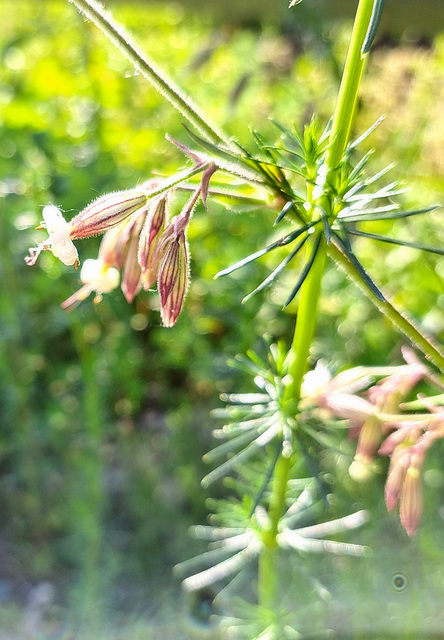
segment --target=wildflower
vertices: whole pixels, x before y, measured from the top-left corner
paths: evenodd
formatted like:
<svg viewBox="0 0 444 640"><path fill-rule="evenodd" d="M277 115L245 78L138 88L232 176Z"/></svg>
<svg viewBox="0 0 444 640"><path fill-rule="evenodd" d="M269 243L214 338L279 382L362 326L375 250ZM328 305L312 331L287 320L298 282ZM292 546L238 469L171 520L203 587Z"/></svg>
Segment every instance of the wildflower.
<svg viewBox="0 0 444 640"><path fill-rule="evenodd" d="M53 205L44 206L43 213L43 220L40 226L47 229L49 235L47 240L35 247L29 249L29 255L24 259L29 266L33 266L42 250L49 250L66 265L73 265L77 266L79 262L77 250L72 242L70 235L70 226L65 220L60 210Z"/></svg>
<svg viewBox="0 0 444 640"><path fill-rule="evenodd" d="M132 190L116 192L102 196L95 200L69 222L65 221L60 209L50 204L43 209L43 221L40 226L47 229L49 235L48 239L36 247L30 248L29 253L25 260L29 266L33 266L42 250L49 250L66 265L73 265L77 267L79 263L78 254L72 240L100 234L112 228L145 206L149 196L149 189L132 189Z"/></svg>
<svg viewBox="0 0 444 640"><path fill-rule="evenodd" d="M413 416L409 425L402 421L397 425L397 430L388 436L379 449L380 455L391 454L391 460L385 488L385 498L388 511L393 510L399 503L401 523L409 536L413 535L418 528L422 513L421 470L428 450L437 439L444 437L444 409L429 406L427 399L422 399L424 405L432 411L431 415Z"/></svg>
<svg viewBox="0 0 444 640"><path fill-rule="evenodd" d="M422 514L422 497L421 484L420 463L416 463L415 459L408 468L405 475L400 498L400 515L401 523L409 536L412 536L416 531L420 522Z"/></svg>
<svg viewBox="0 0 444 640"><path fill-rule="evenodd" d="M72 240L104 233L97 260L87 260L80 278L83 286L62 304L63 308L70 309L96 291L95 302L100 301L102 295L118 286L122 270L121 288L127 301L131 303L141 288L148 289L157 280L161 303L161 314L164 326L170 327L174 325L181 310L188 285L188 249L186 239L186 229L199 196L205 204L208 193L210 179L216 168L213 163L199 162L197 168L203 172L201 182L184 208L167 226L169 197L176 185L189 175L188 171L172 182L149 180L137 188L103 195L91 203L69 222L65 221L60 211L52 205L43 209L44 225L50 235L46 241L30 250L26 262L33 266L42 250L50 250L66 264L78 264L78 255Z"/></svg>
<svg viewBox="0 0 444 640"><path fill-rule="evenodd" d="M62 308L69 310L73 308L80 302L88 297L93 292L97 293L93 302L99 302L103 293L107 293L118 286L120 278L119 271L113 267L109 267L99 258L97 259L87 259L84 263L81 270L80 277L83 286L74 294L62 303Z"/></svg>
<svg viewBox="0 0 444 640"><path fill-rule="evenodd" d="M401 523L409 536L412 536L416 531L419 525L422 513L421 469L424 459L424 453L420 447L413 446L406 448L399 448L392 457L391 463L386 483L385 492L385 496L387 508L390 511L394 509L399 502L400 507L400 515Z"/></svg>

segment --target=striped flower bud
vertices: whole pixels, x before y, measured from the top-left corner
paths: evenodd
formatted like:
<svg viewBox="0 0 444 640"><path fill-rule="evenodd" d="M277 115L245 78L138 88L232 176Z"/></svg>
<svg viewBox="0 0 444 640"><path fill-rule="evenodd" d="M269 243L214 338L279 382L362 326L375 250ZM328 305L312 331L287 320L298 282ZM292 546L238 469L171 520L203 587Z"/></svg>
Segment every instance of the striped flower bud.
<svg viewBox="0 0 444 640"><path fill-rule="evenodd" d="M188 260L187 245L184 232L181 232L178 236L171 241L166 248L161 261L159 269L158 282L158 288L160 296L162 322L165 327L172 327L176 322L178 316L182 308L183 302L188 286Z"/></svg>
<svg viewBox="0 0 444 640"><path fill-rule="evenodd" d="M144 215L136 215L127 226L125 233L126 238L127 236L128 247L123 270L123 274L121 286L122 291L128 303L131 303L141 288L142 284L141 279L141 268L138 259L139 236L148 211L144 209Z"/></svg>
<svg viewBox="0 0 444 640"><path fill-rule="evenodd" d="M138 251L138 258L142 273L142 284L144 289L147 290L153 285L157 278L159 262L160 262L159 240L165 228L168 215L167 197L165 196L160 199L153 202L141 232Z"/></svg>
<svg viewBox="0 0 444 640"><path fill-rule="evenodd" d="M70 221L70 238L75 239L84 238L103 233L112 228L146 205L148 198L147 194L140 189L132 189L124 191L116 192L104 195L95 200Z"/></svg>

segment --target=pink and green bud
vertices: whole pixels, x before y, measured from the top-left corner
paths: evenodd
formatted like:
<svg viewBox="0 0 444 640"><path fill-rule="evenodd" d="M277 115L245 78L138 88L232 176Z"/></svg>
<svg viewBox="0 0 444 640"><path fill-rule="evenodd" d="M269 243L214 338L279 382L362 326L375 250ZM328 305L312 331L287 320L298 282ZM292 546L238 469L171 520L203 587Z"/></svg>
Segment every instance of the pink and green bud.
<svg viewBox="0 0 444 640"><path fill-rule="evenodd" d="M158 288L160 297L162 322L165 327L173 327L181 310L188 285L188 260L186 240L184 232L182 232L168 244L160 264L158 278Z"/></svg>
<svg viewBox="0 0 444 640"><path fill-rule="evenodd" d="M368 463L372 460L380 444L382 436L382 428L381 421L375 416L370 416L364 423L359 433L358 443L356 451L356 458L363 462Z"/></svg>
<svg viewBox="0 0 444 640"><path fill-rule="evenodd" d="M420 464L419 460L413 460L406 472L400 497L400 515L401 523L409 536L413 536L419 525L421 519L423 506L421 483Z"/></svg>
<svg viewBox="0 0 444 640"><path fill-rule="evenodd" d="M146 207L142 214L138 213L133 215L131 219L122 231L122 241L127 247L127 251L125 261L123 268L123 274L121 288L128 303L132 302L134 298L140 290L142 285L141 278L141 268L138 259L138 254L139 238L147 213Z"/></svg>
<svg viewBox="0 0 444 640"><path fill-rule="evenodd" d="M159 263L161 256L159 250L159 241L164 231L168 215L167 197L163 196L162 198L153 202L140 235L140 239L138 249L138 260L141 267L143 288L147 290L152 286L157 279Z"/></svg>
<svg viewBox="0 0 444 640"><path fill-rule="evenodd" d="M398 503L406 474L406 472L410 464L410 450L402 448L394 453L392 457L388 474L385 486L385 500L388 511L392 511Z"/></svg>
<svg viewBox="0 0 444 640"><path fill-rule="evenodd" d="M140 189L133 189L129 190L116 192L104 195L95 200L70 221L70 235L71 239L76 239L88 237L103 233L114 227L145 206L147 202L148 198L147 194Z"/></svg>
<svg viewBox="0 0 444 640"><path fill-rule="evenodd" d="M98 257L108 266L112 266L119 270L121 270L125 261L127 250L127 246L129 235L128 230L130 223L127 219L123 221L105 233L100 244L99 253Z"/></svg>

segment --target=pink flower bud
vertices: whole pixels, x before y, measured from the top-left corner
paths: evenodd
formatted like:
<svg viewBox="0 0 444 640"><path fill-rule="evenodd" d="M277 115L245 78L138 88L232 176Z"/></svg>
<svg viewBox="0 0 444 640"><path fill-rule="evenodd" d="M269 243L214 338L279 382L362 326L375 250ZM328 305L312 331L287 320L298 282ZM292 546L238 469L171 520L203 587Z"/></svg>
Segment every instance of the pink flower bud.
<svg viewBox="0 0 444 640"><path fill-rule="evenodd" d="M367 463L371 461L380 443L382 435L381 422L376 416L370 416L364 423L360 431L356 452L356 456L362 461Z"/></svg>
<svg viewBox="0 0 444 640"><path fill-rule="evenodd" d="M144 289L147 290L153 285L157 278L159 262L161 257L159 250L159 240L165 228L167 217L167 198L163 197L153 202L151 206L140 235L138 251L138 259L142 272L142 284Z"/></svg>
<svg viewBox="0 0 444 640"><path fill-rule="evenodd" d="M410 462L410 453L408 449L402 449L396 452L395 452L391 460L390 466L385 486L385 499L388 512L394 509L398 503L403 484L408 466Z"/></svg>
<svg viewBox="0 0 444 640"><path fill-rule="evenodd" d="M185 234L182 232L168 244L160 264L158 279L158 288L160 296L162 321L165 327L173 327L181 310L188 285L188 260Z"/></svg>
<svg viewBox="0 0 444 640"><path fill-rule="evenodd" d="M127 218L146 205L148 199L146 193L140 189L131 189L131 190L116 192L104 195L95 200L70 221L70 235L71 239L75 239L88 237L100 234L112 228Z"/></svg>
<svg viewBox="0 0 444 640"><path fill-rule="evenodd" d="M139 236L147 214L146 208L142 215L138 213L133 215L132 219L126 226L122 234L125 244L129 244L123 269L123 276L121 286L122 291L128 303L131 303L139 291L142 285L141 278L141 268L138 259Z"/></svg>
<svg viewBox="0 0 444 640"><path fill-rule="evenodd" d="M112 266L119 270L121 270L123 266L127 252L127 246L129 235L130 222L125 220L103 234L98 256L107 266Z"/></svg>
<svg viewBox="0 0 444 640"><path fill-rule="evenodd" d="M400 515L401 523L409 536L413 536L419 525L421 519L423 503L421 485L421 476L418 463L413 462L406 472L400 498Z"/></svg>

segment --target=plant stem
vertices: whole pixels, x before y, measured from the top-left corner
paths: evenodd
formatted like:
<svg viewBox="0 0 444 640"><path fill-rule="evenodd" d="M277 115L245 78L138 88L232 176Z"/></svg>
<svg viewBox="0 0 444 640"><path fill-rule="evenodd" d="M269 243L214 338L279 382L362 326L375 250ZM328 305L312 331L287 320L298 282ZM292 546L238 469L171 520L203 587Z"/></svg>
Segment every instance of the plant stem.
<svg viewBox="0 0 444 640"><path fill-rule="evenodd" d="M333 118L332 127L330 138L331 144L326 157L326 162L331 171L335 171L340 163L349 140L359 87L367 55L362 56L361 51L369 26L373 8L374 0L360 0L356 15L352 34L336 106Z"/></svg>
<svg viewBox="0 0 444 640"><path fill-rule="evenodd" d="M348 142L355 109L359 85L361 80L365 59L360 53L370 24L374 0L360 0L357 11L337 103L334 115L330 140L331 144L327 152L326 163L329 168L327 179L332 186L336 184L338 177L338 169ZM325 239L322 238L313 264L302 286L293 341L288 356L288 373L291 381L286 388L284 396L284 408L291 416L295 415L300 396L301 384L307 368L307 364L314 335L327 247ZM269 511L270 525L263 537L264 549L259 559L258 596L260 605L274 610L276 604L278 585L278 569L276 565L277 545L276 537L279 531L279 523L285 508L285 501L293 458L283 451L276 465ZM308 260L318 235L314 233L308 242L307 255ZM333 202L325 202L326 210L333 211ZM308 184L307 197L311 203L312 190Z"/></svg>
<svg viewBox="0 0 444 640"><path fill-rule="evenodd" d="M69 0L82 13L94 23L102 32L127 58L135 68L139 72L150 81L155 88L166 98L170 101L175 108L185 116L194 127L208 140L216 144L223 142L228 143L224 136L213 125L209 123L208 119L179 88L170 78L166 76L144 52L140 50L123 29L115 23L100 3L95 0Z"/></svg>
<svg viewBox="0 0 444 640"><path fill-rule="evenodd" d="M357 286L358 286L380 311L412 342L414 346L421 350L428 359L444 373L444 353L435 345L430 337L423 334L410 319L397 310L388 300L381 300L359 275L353 265L339 247L334 242L328 246L328 254Z"/></svg>

